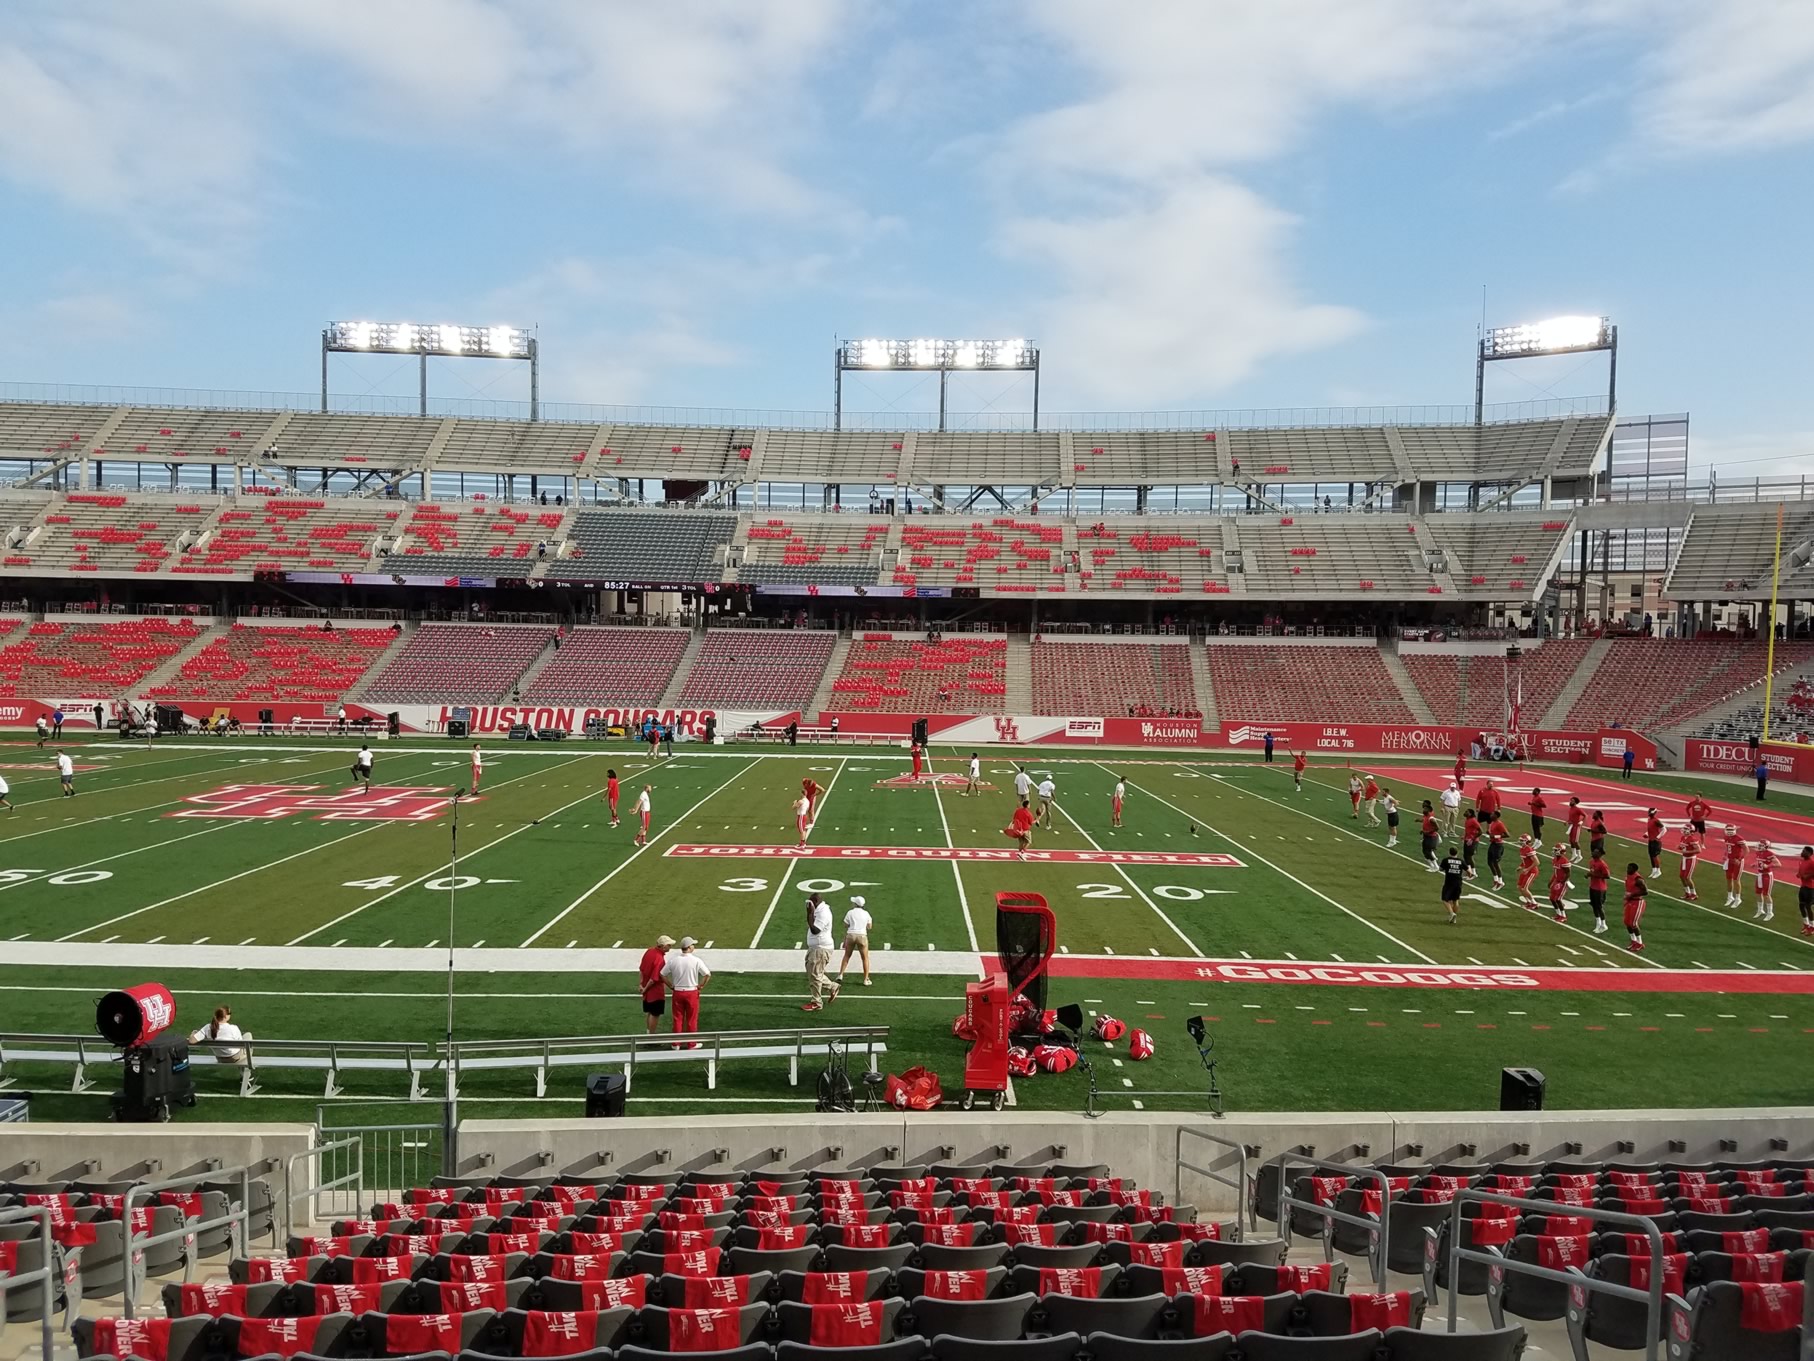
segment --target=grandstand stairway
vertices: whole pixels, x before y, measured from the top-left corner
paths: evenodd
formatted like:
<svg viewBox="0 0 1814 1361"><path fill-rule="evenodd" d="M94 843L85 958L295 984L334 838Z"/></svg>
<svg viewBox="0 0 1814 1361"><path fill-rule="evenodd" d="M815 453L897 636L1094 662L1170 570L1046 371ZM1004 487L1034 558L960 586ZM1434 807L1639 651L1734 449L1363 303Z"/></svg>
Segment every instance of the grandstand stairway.
<svg viewBox="0 0 1814 1361"><path fill-rule="evenodd" d="M680 697L694 664L704 644L707 634L704 629L694 628L680 660L670 680L659 701L659 707L665 710L679 705Z"/></svg>
<svg viewBox="0 0 1814 1361"><path fill-rule="evenodd" d="M1672 726L1671 731L1680 736L1697 734L1743 710L1758 708L1763 703L1764 688L1761 680L1711 707L1696 714L1689 720ZM1772 683L1773 707L1777 716L1772 719L1773 727L1783 722L1782 701L1799 679L1814 682L1814 661L1807 661L1776 674Z"/></svg>
<svg viewBox="0 0 1814 1361"><path fill-rule="evenodd" d="M1026 636L1009 636L1006 658L1004 707L1006 712L1013 714L1030 714L1034 713L1031 653L1031 642Z"/></svg>
<svg viewBox="0 0 1814 1361"><path fill-rule="evenodd" d="M1379 649L1381 658L1387 672L1392 678L1407 706L1418 722L1433 723L1437 720L1424 696L1419 692L1395 647L1383 646Z"/></svg>
<svg viewBox="0 0 1814 1361"><path fill-rule="evenodd" d="M201 632L188 646L146 677L140 685L140 694L152 694L159 688L175 680L183 665L197 655L213 641L225 637L230 625L217 623Z"/></svg>
<svg viewBox="0 0 1814 1361"><path fill-rule="evenodd" d="M358 685L348 695L349 701L362 702L366 684L383 672L408 644L418 625L412 621L406 621L392 643L375 658Z"/></svg>
<svg viewBox="0 0 1814 1361"><path fill-rule="evenodd" d="M1567 715L1591 682L1611 648L1610 640L1602 638L1594 641L1589 648L1584 662L1573 674L1536 725L1544 729L1560 729L1566 726Z"/></svg>
<svg viewBox="0 0 1814 1361"><path fill-rule="evenodd" d="M538 676L555 660L559 658L561 652L554 645L552 637L542 651L518 677L513 688L513 694L526 694Z"/></svg>
<svg viewBox="0 0 1814 1361"><path fill-rule="evenodd" d="M1426 554L1440 551L1441 547L1427 523L1420 517L1412 521L1413 535L1418 548ZM1454 563L1450 561L1448 571L1431 573L1431 583L1440 588L1444 594L1456 594L1457 586L1453 576Z"/></svg>
<svg viewBox="0 0 1814 1361"><path fill-rule="evenodd" d="M1203 726L1210 731L1218 730L1220 722L1213 682L1210 671L1206 646L1199 640L1193 640L1188 649L1189 653L1192 679L1199 707L1203 715Z"/></svg>
<svg viewBox="0 0 1814 1361"><path fill-rule="evenodd" d="M806 712L815 718L834 706L833 683L843 671L852 643L852 634L840 634L825 673L821 678L808 706Z"/></svg>

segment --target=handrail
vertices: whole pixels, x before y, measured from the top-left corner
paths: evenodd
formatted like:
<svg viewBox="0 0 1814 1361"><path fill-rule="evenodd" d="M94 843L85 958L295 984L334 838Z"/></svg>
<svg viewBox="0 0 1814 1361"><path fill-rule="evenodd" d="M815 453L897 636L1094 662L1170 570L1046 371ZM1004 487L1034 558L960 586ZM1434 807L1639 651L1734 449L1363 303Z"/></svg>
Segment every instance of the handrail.
<svg viewBox="0 0 1814 1361"><path fill-rule="evenodd" d="M1324 1220L1323 1243L1326 1262L1334 1259L1330 1233L1336 1221L1369 1231L1369 1262L1377 1285L1383 1290L1386 1283L1386 1248L1388 1219L1391 1201L1389 1178L1380 1169L1315 1158L1307 1154L1285 1153L1274 1159L1280 1167L1277 1222L1282 1236L1289 1242L1291 1235L1288 1209L1301 1209ZM1352 1177L1369 1175L1380 1183L1381 1210L1377 1221L1292 1197L1289 1192L1290 1178L1285 1171L1287 1163L1322 1168Z"/></svg>
<svg viewBox="0 0 1814 1361"><path fill-rule="evenodd" d="M314 1145L286 1159L284 1167L284 1206L283 1223L285 1241L294 1235L294 1209L296 1197L293 1187L294 1170L300 1161L348 1149L354 1150L351 1171L339 1177L324 1181L318 1175L311 1179L305 1194L310 1202L309 1221L318 1218L317 1199L322 1192L349 1186L356 1191L363 1187L363 1139L356 1135ZM275 1219L272 1235L275 1241Z"/></svg>
<svg viewBox="0 0 1814 1361"><path fill-rule="evenodd" d="M135 1278L143 1249L175 1240L184 1244L184 1280L193 1279L195 1238L199 1232L224 1226L228 1229L230 1256L243 1256L249 1244L252 1209L250 1186L254 1175L250 1166L211 1169L152 1182L135 1183L124 1192L120 1213L123 1237L123 1312L128 1319L135 1316L137 1291L141 1283ZM239 1208L235 1211L230 1200L226 1214L216 1218L192 1221L185 1215L179 1228L160 1234L136 1235L133 1224L134 1198L238 1176L241 1193Z"/></svg>
<svg viewBox="0 0 1814 1361"><path fill-rule="evenodd" d="M60 1277L51 1226L51 1210L48 1204L12 1207L0 1207L0 1224L38 1219L41 1226L41 1266L35 1271L8 1275L0 1274L0 1325L4 1324L6 1315L5 1300L9 1289L36 1284L40 1287L40 1314L42 1357L47 1361L52 1358L55 1340L52 1320L53 1310L53 1287Z"/></svg>
<svg viewBox="0 0 1814 1361"><path fill-rule="evenodd" d="M1236 1190L1235 1241L1242 1239L1241 1211L1244 1206L1248 1208L1250 1219L1257 1223L1251 1202L1247 1171L1247 1150L1244 1144L1201 1129L1180 1125L1176 1133L1174 1156L1174 1204L1182 1204L1181 1176L1182 1170L1190 1170L1207 1179ZM1182 1143L1186 1135L1233 1150L1237 1159L1237 1170L1234 1177L1185 1161Z"/></svg>
<svg viewBox="0 0 1814 1361"><path fill-rule="evenodd" d="M1457 1332L1459 1264L1464 1260L1480 1263L1503 1275L1507 1269L1581 1290L1597 1291L1621 1298L1647 1303L1646 1361L1656 1361L1663 1320L1663 1265L1665 1242L1653 1219L1645 1216L1504 1194L1471 1187L1458 1190L1451 1204L1449 1252L1449 1291L1448 1332ZM1631 1227L1646 1233L1651 1245L1651 1265L1648 1290L1592 1278L1577 1270L1561 1271L1531 1263L1515 1262L1496 1250L1483 1251L1460 1246L1461 1205L1465 1202L1499 1205L1530 1212L1579 1216Z"/></svg>

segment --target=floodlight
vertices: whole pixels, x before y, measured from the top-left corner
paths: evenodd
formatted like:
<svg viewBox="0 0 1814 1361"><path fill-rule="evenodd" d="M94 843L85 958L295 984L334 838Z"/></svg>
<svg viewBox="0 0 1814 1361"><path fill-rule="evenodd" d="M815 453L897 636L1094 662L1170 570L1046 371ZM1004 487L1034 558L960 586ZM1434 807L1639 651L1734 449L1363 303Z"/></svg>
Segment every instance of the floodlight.
<svg viewBox="0 0 1814 1361"><path fill-rule="evenodd" d="M1562 316L1535 323L1489 329L1482 340L1483 357L1490 359L1565 353L1610 348L1613 331L1609 318L1590 316Z"/></svg>
<svg viewBox="0 0 1814 1361"><path fill-rule="evenodd" d="M531 420L539 415L539 357L536 339L524 329L504 325L478 326L438 323L350 321L330 323L322 333L323 369L322 410L327 411L327 356L329 352L349 351L419 356L422 367L420 414L427 414L427 361L430 356L490 358L527 361L530 366Z"/></svg>
<svg viewBox="0 0 1814 1361"><path fill-rule="evenodd" d="M461 354L464 349L460 327L443 324L437 328L439 340L439 347L443 352L453 354Z"/></svg>

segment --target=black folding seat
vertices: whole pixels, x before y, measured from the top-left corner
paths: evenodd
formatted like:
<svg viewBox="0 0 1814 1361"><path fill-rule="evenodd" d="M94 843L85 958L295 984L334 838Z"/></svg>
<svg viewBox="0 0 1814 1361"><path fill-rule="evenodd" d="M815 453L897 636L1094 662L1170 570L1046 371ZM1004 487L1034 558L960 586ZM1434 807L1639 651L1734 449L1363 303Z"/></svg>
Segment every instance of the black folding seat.
<svg viewBox="0 0 1814 1361"><path fill-rule="evenodd" d="M1565 1323L1576 1354L1586 1354L1585 1343L1597 1343L1616 1350L1638 1350L1646 1345L1647 1305L1643 1302L1589 1290L1580 1302L1571 1297L1566 1306ZM1583 1268L1587 1278L1648 1289L1650 1259L1614 1252L1596 1259ZM1665 1255L1662 1272L1664 1295L1682 1295L1701 1279L1697 1262L1687 1253L1680 1252Z"/></svg>
<svg viewBox="0 0 1814 1361"><path fill-rule="evenodd" d="M759 1272L777 1273L784 1270L807 1271L824 1269L824 1249L814 1244L797 1248L766 1250L733 1246L724 1253L725 1270L735 1275Z"/></svg>
<svg viewBox="0 0 1814 1361"><path fill-rule="evenodd" d="M650 1276L616 1277L601 1281L573 1281L545 1277L528 1283L528 1289L521 1297L510 1302L521 1306L568 1312L589 1309L620 1307L640 1308L643 1304L654 1302L657 1288ZM517 1283L506 1282L507 1289Z"/></svg>
<svg viewBox="0 0 1814 1361"><path fill-rule="evenodd" d="M914 1243L903 1239L886 1246L873 1248L853 1247L831 1242L823 1251L823 1269L831 1271L880 1270L898 1270L912 1260L918 1249Z"/></svg>
<svg viewBox="0 0 1814 1361"><path fill-rule="evenodd" d="M1235 1335L1225 1332L1207 1337L1157 1340L1122 1338L1107 1334L1091 1335L1084 1345L1093 1361L1226 1361L1235 1354Z"/></svg>
<svg viewBox="0 0 1814 1361"><path fill-rule="evenodd" d="M819 1223L819 1210L809 1202L803 1200L798 1207L790 1210L780 1209L765 1209L745 1200L739 1204L737 1212L738 1218L732 1227L736 1230L809 1225L817 1227Z"/></svg>
<svg viewBox="0 0 1814 1361"><path fill-rule="evenodd" d="M1122 1208L1111 1205L1060 1205L1054 1204L1042 1207L1039 1223L1108 1223L1117 1221Z"/></svg>
<svg viewBox="0 0 1814 1361"><path fill-rule="evenodd" d="M928 1270L983 1270L1003 1264L1009 1250L1005 1243L985 1243L964 1247L951 1247L930 1243L922 1243L914 1257L915 1263Z"/></svg>
<svg viewBox="0 0 1814 1361"><path fill-rule="evenodd" d="M463 1349L470 1354L511 1357L555 1355L581 1357L585 1361L609 1361L613 1350L628 1340L630 1325L637 1311L625 1307L605 1310L557 1311L510 1309L493 1315L487 1326Z"/></svg>
<svg viewBox="0 0 1814 1361"><path fill-rule="evenodd" d="M1760 1264L1773 1273L1779 1269L1782 1281L1797 1282L1805 1280L1810 1253L1808 1249L1787 1250L1779 1259L1776 1253L1752 1254L1734 1254L1719 1252L1698 1252L1694 1258L1700 1281L1754 1279L1747 1271L1755 1272Z"/></svg>
<svg viewBox="0 0 1814 1361"><path fill-rule="evenodd" d="M1158 1338L1162 1332L1176 1331L1176 1312L1171 1297L1157 1293L1145 1296L1114 1296L1093 1298L1073 1295L1049 1294L1040 1297L1038 1331L1087 1335L1099 1333L1141 1338Z"/></svg>
<svg viewBox="0 0 1814 1361"><path fill-rule="evenodd" d="M1685 1231L1682 1236L1684 1249L1692 1253L1713 1252L1751 1252L1768 1250L1770 1230L1748 1223L1742 1227L1717 1230L1694 1229Z"/></svg>
<svg viewBox="0 0 1814 1361"><path fill-rule="evenodd" d="M1685 1210L1676 1214L1673 1227L1680 1232L1699 1231L1714 1234L1741 1231L1755 1226L1751 1213L1718 1213L1690 1210Z"/></svg>
<svg viewBox="0 0 1814 1361"><path fill-rule="evenodd" d="M1569 1286L1507 1268L1496 1280L1489 1274L1486 1292L1489 1312L1495 1328L1504 1327L1504 1314L1535 1321L1562 1319L1566 1313ZM1521 1234L1503 1249L1507 1261L1544 1265L1556 1270L1563 1269L1562 1261L1546 1251L1542 1241L1538 1236ZM1584 1267L1590 1256L1586 1239L1556 1240L1579 1244L1579 1259L1568 1264Z"/></svg>
<svg viewBox="0 0 1814 1361"><path fill-rule="evenodd" d="M524 1251L498 1254L439 1253L429 1260L422 1274L427 1278L442 1281L477 1280L500 1280L545 1273L531 1271L532 1256Z"/></svg>
<svg viewBox="0 0 1814 1361"><path fill-rule="evenodd" d="M963 1164L936 1162L928 1166L928 1174L941 1179L961 1178L975 1180L993 1179L990 1165L986 1163Z"/></svg>
<svg viewBox="0 0 1814 1361"><path fill-rule="evenodd" d="M1521 1324L1501 1329L1482 1332L1452 1334L1403 1328L1387 1329L1383 1337L1387 1361L1519 1361L1526 1343L1526 1331Z"/></svg>
<svg viewBox="0 0 1814 1361"><path fill-rule="evenodd" d="M1023 1339L981 1339L942 1334L930 1339L932 1361L1076 1361L1085 1351L1084 1339L1074 1334L1063 1334Z"/></svg>
<svg viewBox="0 0 1814 1361"><path fill-rule="evenodd" d="M1401 1197L1392 1201L1387 1219L1385 1249L1387 1271L1416 1276L1423 1272L1427 1240L1426 1230L1438 1229L1452 1218L1452 1206L1440 1203L1419 1203Z"/></svg>
<svg viewBox="0 0 1814 1361"><path fill-rule="evenodd" d="M1008 1270L1007 1293L1066 1294L1099 1298L1113 1294L1127 1293L1117 1284L1123 1269L1112 1265L1095 1268L1043 1268L1021 1264Z"/></svg>
<svg viewBox="0 0 1814 1361"><path fill-rule="evenodd" d="M822 1242L817 1224L802 1224L784 1229L737 1227L730 1230L729 1246L758 1250L780 1250L808 1246L817 1246ZM790 1241L778 1242L779 1238Z"/></svg>
<svg viewBox="0 0 1814 1361"><path fill-rule="evenodd" d="M703 1276L687 1276L667 1275L654 1282L647 1291L647 1303L669 1308L723 1308L764 1301L770 1298L774 1274L767 1272Z"/></svg>
<svg viewBox="0 0 1814 1361"><path fill-rule="evenodd" d="M928 1361L932 1354L929 1340L915 1333L873 1346L823 1347L786 1341L779 1342L775 1349L775 1361Z"/></svg>
<svg viewBox="0 0 1814 1361"><path fill-rule="evenodd" d="M251 1265L254 1260L286 1263L284 1270L289 1270L288 1263L293 1259L281 1258L272 1259L234 1258L228 1262L228 1279L233 1283L257 1283L252 1279L255 1268ZM301 1259L299 1281L310 1282L320 1279L331 1263L338 1263L342 1260L318 1255ZM338 1265L331 1274L331 1279L340 1279Z"/></svg>
<svg viewBox="0 0 1814 1361"><path fill-rule="evenodd" d="M1102 1257L1102 1244L1087 1243L1045 1246L1034 1244L1017 1244L1010 1249L1009 1257L1018 1265L1034 1267L1077 1268L1089 1266Z"/></svg>
<svg viewBox="0 0 1814 1361"><path fill-rule="evenodd" d="M169 1283L162 1286L160 1293L166 1316L173 1318L194 1316L277 1317L317 1313L314 1287L306 1283L261 1282L255 1284Z"/></svg>
<svg viewBox="0 0 1814 1361"><path fill-rule="evenodd" d="M912 1181L923 1179L930 1174L930 1164L876 1164L867 1169L862 1175L876 1183Z"/></svg>
<svg viewBox="0 0 1814 1361"><path fill-rule="evenodd" d="M1512 1239L1499 1236L1510 1231L1511 1221L1465 1217L1461 1221L1461 1248L1480 1251L1490 1247L1504 1248ZM1446 1222L1438 1227L1436 1250L1433 1260L1427 1262L1424 1274L1426 1294L1433 1298L1437 1290L1450 1290L1450 1227ZM1462 1296L1480 1296L1486 1293L1490 1268L1485 1263L1469 1260L1460 1261L1454 1288Z"/></svg>
<svg viewBox="0 0 1814 1361"><path fill-rule="evenodd" d="M1375 1361L1384 1338L1376 1329L1356 1334L1313 1337L1285 1336L1260 1332L1244 1332L1237 1337L1237 1345L1242 1361Z"/></svg>
<svg viewBox="0 0 1814 1361"><path fill-rule="evenodd" d="M1104 1262L1124 1267L1130 1265L1183 1266L1190 1254L1193 1245L1180 1239L1157 1244L1139 1240L1130 1242L1114 1240L1101 1244L1101 1257Z"/></svg>
<svg viewBox="0 0 1814 1361"><path fill-rule="evenodd" d="M862 1301L895 1296L901 1293L892 1271L868 1271L817 1273L783 1271L777 1278L779 1301L808 1302L807 1295L810 1290L818 1301L836 1302L842 1300Z"/></svg>
<svg viewBox="0 0 1814 1361"><path fill-rule="evenodd" d="M214 1318L205 1314L173 1318L77 1318L70 1327L78 1358L124 1355L165 1357L170 1361L202 1361L206 1358L233 1354L238 1328L237 1320Z"/></svg>
<svg viewBox="0 0 1814 1361"><path fill-rule="evenodd" d="M714 1361L773 1361L774 1349L767 1341L757 1341L734 1347L708 1350ZM672 1361L672 1353L636 1345L626 1345L616 1350L616 1361Z"/></svg>
<svg viewBox="0 0 1814 1361"><path fill-rule="evenodd" d="M1792 1292L1753 1283L1713 1281L1697 1290L1685 1309L1672 1303L1665 1335L1670 1338L1670 1355L1720 1361L1727 1357L1747 1361L1795 1361L1802 1356L1802 1315Z"/></svg>
<svg viewBox="0 0 1814 1361"><path fill-rule="evenodd" d="M428 1315L365 1313L357 1317L357 1327L365 1333L377 1355L406 1356L438 1352L450 1355L473 1347L475 1340L490 1328L497 1314L493 1310L474 1310L455 1315Z"/></svg>
<svg viewBox="0 0 1814 1361"><path fill-rule="evenodd" d="M15 1275L26 1275L40 1270L43 1265L43 1241L39 1233L40 1221L34 1220L0 1226L0 1242L16 1243L14 1269ZM81 1282L79 1270L72 1275L62 1267L70 1254L53 1241L51 1245L52 1263L59 1268L51 1286L53 1305L70 1316L74 1314L81 1301ZM41 1318L43 1284L15 1286L0 1295L0 1325L9 1320L17 1321Z"/></svg>
<svg viewBox="0 0 1814 1361"><path fill-rule="evenodd" d="M1313 1288L1343 1295L1346 1291L1349 1274L1348 1264L1338 1261L1288 1266L1252 1263L1224 1270L1221 1293L1241 1295L1271 1295L1283 1292L1304 1293ZM1129 1281L1129 1288L1134 1289L1134 1282Z"/></svg>
<svg viewBox="0 0 1814 1361"><path fill-rule="evenodd" d="M859 1236L852 1231L858 1229L869 1230L878 1229L883 1231L883 1243L891 1243L905 1239L905 1225L897 1221L884 1219L872 1224L856 1226L821 1222L821 1240L828 1245L868 1246L867 1239L874 1236L867 1233L861 1236L866 1240L860 1243L851 1241Z"/></svg>
<svg viewBox="0 0 1814 1361"><path fill-rule="evenodd" d="M658 1352L691 1351L723 1352L757 1343L768 1346L770 1306L764 1302L722 1309L645 1307L637 1313L630 1326L631 1346Z"/></svg>
<svg viewBox="0 0 1814 1361"><path fill-rule="evenodd" d="M616 1269L623 1274L644 1274L654 1276L666 1274L714 1274L720 1271L733 1273L752 1269L747 1267L739 1268L728 1265L729 1250L714 1247L671 1254L656 1253L644 1250L639 1243L639 1250L627 1255L627 1264Z"/></svg>
<svg viewBox="0 0 1814 1361"><path fill-rule="evenodd" d="M1024 1335L1027 1319L1038 1303L1038 1297L1030 1293L972 1301L948 1300L922 1296L911 1299L909 1310L913 1331L935 1339L945 1334L971 1339L1005 1341L1017 1339Z"/></svg>
<svg viewBox="0 0 1814 1361"><path fill-rule="evenodd" d="M910 1300L923 1296L938 1298L988 1298L1005 1293L1023 1293L1008 1290L1006 1284L1008 1273L1006 1268L998 1266L985 1271L959 1272L928 1271L918 1267L904 1267L894 1274L899 1294Z"/></svg>
<svg viewBox="0 0 1814 1361"><path fill-rule="evenodd" d="M1377 1211L1370 1211L1365 1207L1370 1192L1375 1195L1380 1194L1371 1183L1360 1182L1337 1193L1331 1208L1345 1214L1372 1220L1372 1228L1363 1228L1338 1220L1332 1222L1331 1243L1335 1251L1347 1255L1365 1255L1369 1253L1373 1235L1377 1233L1379 1216Z"/></svg>
<svg viewBox="0 0 1814 1361"><path fill-rule="evenodd" d="M1185 1265L1236 1265L1250 1263L1281 1265L1286 1260L1288 1246L1283 1238L1248 1240L1237 1242L1205 1239L1195 1242L1185 1255Z"/></svg>
<svg viewBox="0 0 1814 1361"><path fill-rule="evenodd" d="M775 1306L776 1340L827 1350L879 1346L896 1340L907 1301L894 1297L841 1304L783 1301Z"/></svg>
<svg viewBox="0 0 1814 1361"><path fill-rule="evenodd" d="M389 1282L379 1288L379 1311L387 1313L460 1313L479 1308L503 1309L526 1306L523 1302L537 1286L537 1281L528 1276L518 1276L501 1281L479 1282L420 1280ZM583 1307L577 1303L572 1308Z"/></svg>
<svg viewBox="0 0 1814 1361"><path fill-rule="evenodd" d="M1222 1333L1241 1334L1252 1331L1284 1333L1298 1308L1299 1298L1293 1293L1280 1293L1269 1296L1214 1296L1183 1294L1174 1297L1179 1329L1184 1336L1207 1337Z"/></svg>
<svg viewBox="0 0 1814 1361"><path fill-rule="evenodd" d="M1744 1194L1734 1198L1733 1211L1740 1213L1752 1213L1764 1211L1797 1213L1814 1210L1814 1195L1804 1193L1779 1196Z"/></svg>
<svg viewBox="0 0 1814 1361"><path fill-rule="evenodd" d="M634 1250L641 1253L665 1255L676 1252L693 1251L706 1246L722 1248L732 1245L733 1235L740 1231L730 1226L709 1227L702 1229L673 1229L653 1228L640 1234Z"/></svg>
<svg viewBox="0 0 1814 1361"><path fill-rule="evenodd" d="M1310 1333L1317 1336L1335 1336L1394 1327L1421 1327L1425 1310L1425 1299L1421 1289L1377 1294L1341 1294L1312 1290L1300 1296L1299 1318Z"/></svg>

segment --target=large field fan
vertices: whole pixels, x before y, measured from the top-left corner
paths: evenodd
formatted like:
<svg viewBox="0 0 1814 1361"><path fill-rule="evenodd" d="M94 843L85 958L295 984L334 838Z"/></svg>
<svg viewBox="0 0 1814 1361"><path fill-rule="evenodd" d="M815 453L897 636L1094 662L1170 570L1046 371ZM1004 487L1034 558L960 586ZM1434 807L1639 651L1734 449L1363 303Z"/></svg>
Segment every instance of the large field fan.
<svg viewBox="0 0 1814 1361"><path fill-rule="evenodd" d="M1046 968L1057 947L1055 919L1043 895L1029 893L999 893L996 899L997 968L982 980L967 985L964 1029L973 1042L965 1063L963 1109L972 1109L979 1098L987 1098L993 1110L1004 1106L1009 1075L1009 1054L1013 1015L1020 1011L1044 1012L1046 993Z"/></svg>

